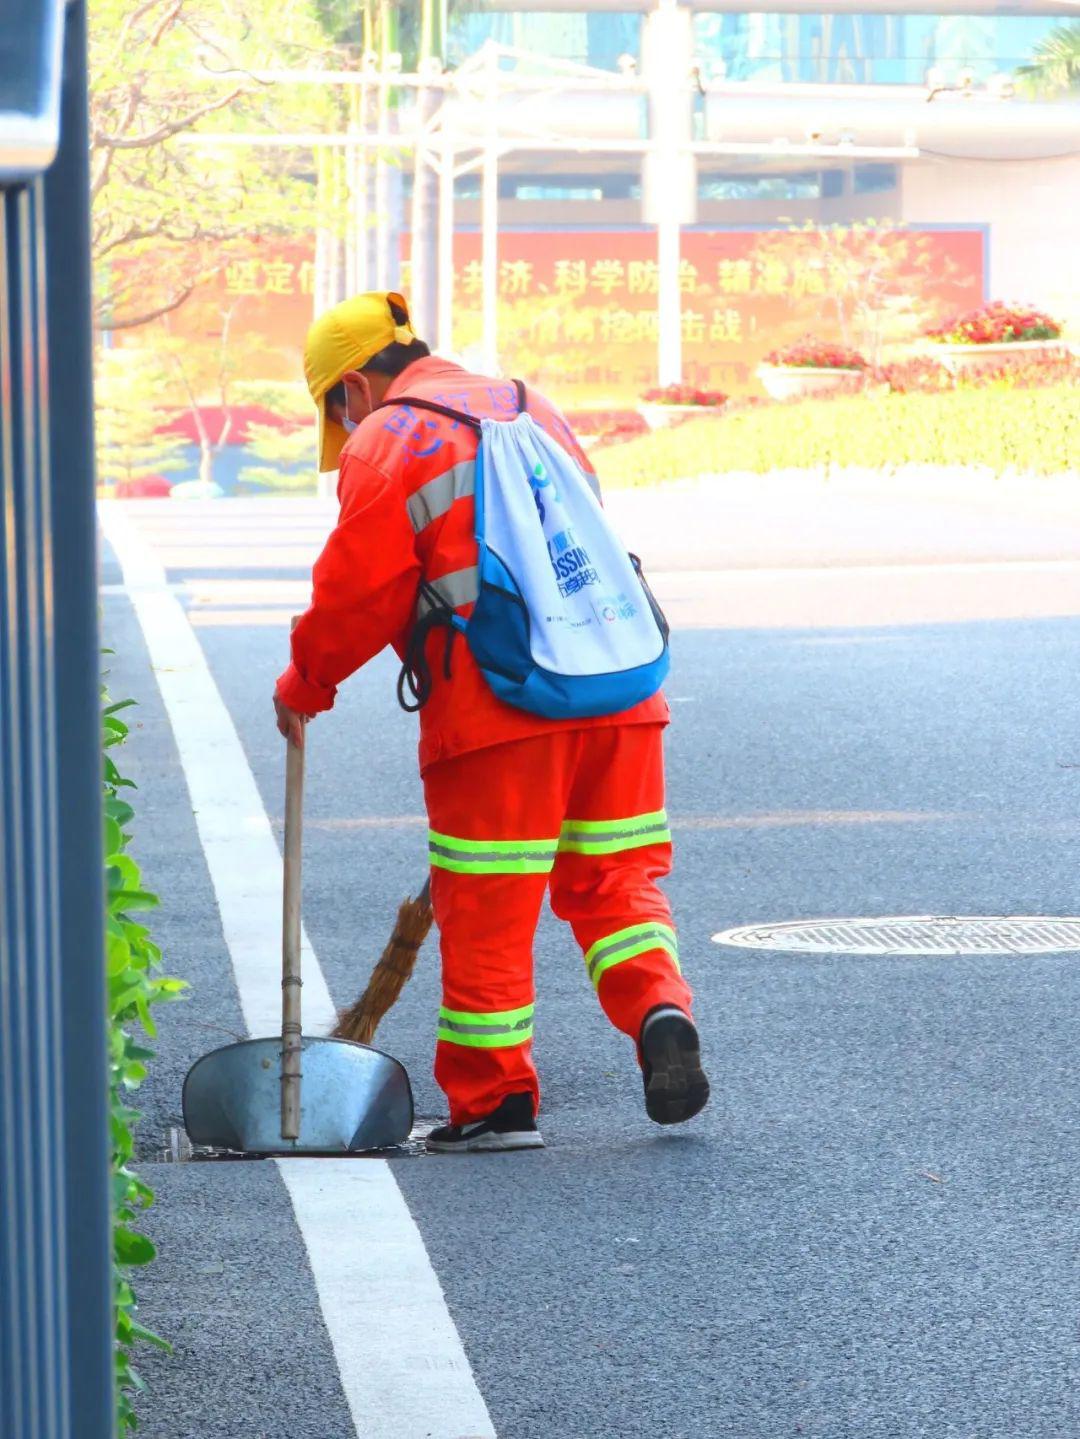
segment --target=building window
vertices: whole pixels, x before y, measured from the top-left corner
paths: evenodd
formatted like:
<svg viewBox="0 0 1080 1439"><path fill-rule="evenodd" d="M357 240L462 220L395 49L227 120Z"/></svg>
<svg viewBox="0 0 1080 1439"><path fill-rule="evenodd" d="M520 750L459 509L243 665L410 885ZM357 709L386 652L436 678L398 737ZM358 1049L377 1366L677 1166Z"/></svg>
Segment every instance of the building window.
<svg viewBox="0 0 1080 1439"><path fill-rule="evenodd" d="M780 14L774 13L698 14L694 20L697 54L705 72L736 81L924 85L928 68L940 70L948 82L954 80L961 70L972 69L978 82L995 73L1011 73L1030 59L1033 48L1062 22L1058 16L939 15L903 14L899 5L895 14Z"/></svg>
<svg viewBox="0 0 1080 1439"><path fill-rule="evenodd" d="M548 172L535 173L503 173L499 180L499 199L523 202L594 202L606 200L640 200L640 181L638 176L624 173L600 174L563 174Z"/></svg>
<svg viewBox="0 0 1080 1439"><path fill-rule="evenodd" d="M599 201L604 199L603 189L599 186L535 184L513 185L510 196L519 201Z"/></svg>
<svg viewBox="0 0 1080 1439"><path fill-rule="evenodd" d="M574 62L614 71L622 54L639 58L643 17L638 13L617 11L601 13L583 11L535 12L500 12L496 9L481 12L465 3L451 7L447 48L449 64L456 66L475 52L489 38L501 45L527 51L540 57Z"/></svg>
<svg viewBox="0 0 1080 1439"><path fill-rule="evenodd" d="M884 164L856 165L854 172L854 190L856 194L878 193L897 189L898 171L896 165Z"/></svg>
<svg viewBox="0 0 1080 1439"><path fill-rule="evenodd" d="M826 183L834 172L814 172L788 174L704 174L699 177L698 198L703 201L741 201L745 202L811 199L821 198L826 192Z"/></svg>

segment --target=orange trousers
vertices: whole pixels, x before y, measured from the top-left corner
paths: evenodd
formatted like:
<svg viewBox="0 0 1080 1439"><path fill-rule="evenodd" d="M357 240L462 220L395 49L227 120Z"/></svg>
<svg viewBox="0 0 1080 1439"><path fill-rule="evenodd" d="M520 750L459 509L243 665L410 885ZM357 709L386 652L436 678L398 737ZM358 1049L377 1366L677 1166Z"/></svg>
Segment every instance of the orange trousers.
<svg viewBox="0 0 1080 1439"><path fill-rule="evenodd" d="M664 805L662 726L641 724L564 730L470 752L428 768L424 780L428 813L433 905L441 939L443 1002L439 1017L435 1077L449 1099L451 1123L466 1123L487 1115L510 1093L530 1092L538 1108L539 1088L531 1053L534 1009L533 938L547 887L554 913L570 923L601 1005L611 1022L637 1042L644 1016L657 1005L674 1005L690 1013L691 993L679 970L677 942L668 900L655 882L671 868L671 840Z"/></svg>

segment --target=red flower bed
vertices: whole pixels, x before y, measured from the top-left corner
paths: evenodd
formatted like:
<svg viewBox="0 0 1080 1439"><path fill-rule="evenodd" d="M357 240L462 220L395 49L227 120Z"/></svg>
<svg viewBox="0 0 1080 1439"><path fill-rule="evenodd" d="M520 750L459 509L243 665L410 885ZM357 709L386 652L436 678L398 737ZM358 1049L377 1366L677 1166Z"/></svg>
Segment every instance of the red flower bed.
<svg viewBox="0 0 1080 1439"><path fill-rule="evenodd" d="M937 360L927 357L916 357L877 367L872 374L872 379L875 384L884 386L894 393L907 393L949 391L956 388L956 377Z"/></svg>
<svg viewBox="0 0 1080 1439"><path fill-rule="evenodd" d="M572 430L580 436L606 436L613 431L626 432L632 434L645 433L648 429L647 423L636 409L591 409L567 412L566 419Z"/></svg>
<svg viewBox="0 0 1080 1439"><path fill-rule="evenodd" d="M931 357L918 357L883 366L873 372L873 382L887 386L893 393L932 392L1006 385L1016 388L1039 388L1067 383L1080 383L1080 358L1064 353L1052 356L1020 355L1008 358L990 357L984 364L956 376Z"/></svg>
<svg viewBox="0 0 1080 1439"><path fill-rule="evenodd" d="M1051 317L1033 308L998 301L968 312L926 332L928 337L942 343L977 345L1006 343L1060 338L1062 326Z"/></svg>
<svg viewBox="0 0 1080 1439"><path fill-rule="evenodd" d="M805 339L795 344L772 351L765 358L765 363L776 366L839 369L862 371L867 368L867 360L856 351L842 346Z"/></svg>
<svg viewBox="0 0 1080 1439"><path fill-rule="evenodd" d="M651 404L707 407L714 408L723 405L727 399L726 395L718 391L703 390L687 385L673 384L665 387L649 389L642 396L643 402Z"/></svg>

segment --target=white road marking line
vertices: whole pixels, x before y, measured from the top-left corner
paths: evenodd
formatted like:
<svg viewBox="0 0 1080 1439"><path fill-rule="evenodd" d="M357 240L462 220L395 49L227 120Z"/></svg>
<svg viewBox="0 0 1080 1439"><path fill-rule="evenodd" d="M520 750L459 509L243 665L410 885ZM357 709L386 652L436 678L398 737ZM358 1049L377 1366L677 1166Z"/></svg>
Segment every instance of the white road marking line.
<svg viewBox="0 0 1080 1439"><path fill-rule="evenodd" d="M357 1433L363 1439L489 1439L495 1432L413 1218L386 1161L306 1159L277 1161L303 1232L323 1311L339 1358L339 1370ZM335 1324L348 1345L350 1362L342 1365ZM363 1241L346 1238L362 1230Z"/></svg>
<svg viewBox="0 0 1080 1439"><path fill-rule="evenodd" d="M278 1163L303 1237L356 1432L360 1439L495 1439L495 1431L419 1233L387 1162L378 1160L285 1160ZM99 508L102 527L116 554L141 627L184 770L200 839L214 886L247 1029L253 1035L276 1033L280 1026L280 970L281 858L243 747L180 602L167 585L164 570L120 506L104 501ZM305 934L303 944L305 1029L324 1032L334 1020L334 1008L321 969Z"/></svg>

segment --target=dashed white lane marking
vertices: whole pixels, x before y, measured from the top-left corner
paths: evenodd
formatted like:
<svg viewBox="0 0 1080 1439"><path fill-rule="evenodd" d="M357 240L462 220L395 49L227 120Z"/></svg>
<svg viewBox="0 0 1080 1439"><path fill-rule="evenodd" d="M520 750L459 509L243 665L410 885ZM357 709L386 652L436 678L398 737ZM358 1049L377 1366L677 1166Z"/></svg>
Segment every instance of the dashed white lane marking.
<svg viewBox="0 0 1080 1439"><path fill-rule="evenodd" d="M493 1439L496 1433L414 1220L385 1160L279 1160L279 1165L308 1254L320 1302L357 1435L363 1439ZM247 758L188 619L166 580L164 570L120 506L104 501L99 508L102 527L116 554L141 627L184 770L198 831L215 891L247 1029L253 1035L276 1033L280 1026L280 972L281 858ZM326 1032L335 1011L321 968L305 934L303 944L305 1029Z"/></svg>

